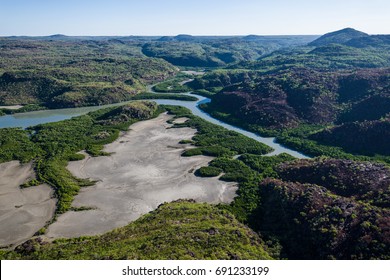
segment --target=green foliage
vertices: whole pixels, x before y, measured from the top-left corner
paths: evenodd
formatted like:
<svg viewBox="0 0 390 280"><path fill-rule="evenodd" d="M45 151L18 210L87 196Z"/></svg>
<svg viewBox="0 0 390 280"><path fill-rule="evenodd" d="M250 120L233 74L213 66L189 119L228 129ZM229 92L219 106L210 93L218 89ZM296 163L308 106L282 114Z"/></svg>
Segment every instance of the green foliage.
<svg viewBox="0 0 390 280"><path fill-rule="evenodd" d="M277 177L277 173L273 169L278 166L281 163L294 160L295 158L292 156L288 154L283 153L275 156L268 156L270 157L261 156L250 154L246 154L242 155L239 159L248 166L254 170L262 174L263 177Z"/></svg>
<svg viewBox="0 0 390 280"><path fill-rule="evenodd" d="M73 154L68 155L68 156L67 160L70 161L76 161L83 160L85 157L85 155L77 153Z"/></svg>
<svg viewBox="0 0 390 280"><path fill-rule="evenodd" d="M53 159L48 159L44 160L39 160L36 165L37 175L38 179L51 185L55 190L58 201L57 206L56 213L64 213L69 209L74 197L78 192L81 186L92 184L88 180L84 180L75 178L66 168L67 163L65 160Z"/></svg>
<svg viewBox="0 0 390 280"><path fill-rule="evenodd" d="M173 100L192 101L198 101L198 99L196 97L188 95L176 94L170 94L152 93L143 93L139 94L130 98L130 100L134 100L151 99L160 99Z"/></svg>
<svg viewBox="0 0 390 280"><path fill-rule="evenodd" d="M231 39L199 38L184 35L145 42L78 41L62 43L40 41L8 40L0 50L0 104L30 104L18 110L36 110L42 106L57 107L81 106L108 103L131 99L167 98L194 101L194 96L168 94L139 94L147 82L163 80L178 70L162 60L145 58L141 54L165 59L177 65L216 67L230 65L229 69L209 72L182 86L179 77L156 85L154 89L161 92L182 92L193 88L198 94L211 98L213 103L201 107L215 117L263 135L275 135L278 141L308 155L325 155L339 158L390 161L387 155L386 127L382 126L389 111L389 69L355 71L356 68L388 67L390 59L386 39L368 36L351 39L342 32L332 44L285 49L263 56L285 45L280 37L271 43L258 36ZM70 207L73 197L81 187L94 183L73 177L66 168L67 161L83 159L79 151L84 150L94 156L106 155L102 146L115 140L119 133L137 120L150 118L165 110L179 117L186 117L190 120L175 127L189 126L198 130L193 140L182 140L181 144L194 144L194 148L184 152L182 156L205 155L218 157L195 173L201 176L217 176L223 172L222 180L238 182L237 195L231 205L220 205L218 210L210 206L182 202L162 205L156 211L125 227L99 237L59 240L51 244L30 241L34 250L29 251L19 247L15 252L0 252L0 258L68 259L137 258L264 258L263 245L241 227L233 229L237 222L225 210L272 240L279 240L286 258L388 258L388 241L384 232L388 226L388 211L379 207L388 207L387 185L375 189L367 179L384 178L375 164L352 163L347 175L334 171L315 164L308 169L296 162L288 155L264 157L272 149L251 139L209 123L193 115L186 108L153 105L146 103L135 103L129 106L102 110L64 122L38 126L28 131L16 129L0 131L0 162L16 159L25 162L34 160L37 177L25 186L46 182L55 188L58 199L58 212L89 210ZM381 150L368 151L367 145L378 140ZM0 114L16 112L2 108ZM356 148L356 141L361 141L362 147ZM359 121L355 125L342 122ZM360 185L353 181L363 178ZM295 182L284 182L269 177Z"/></svg>
<svg viewBox="0 0 390 280"><path fill-rule="evenodd" d="M193 156L202 155L203 153L202 154L202 149L200 148L193 148L195 149L190 149L185 151L185 152L182 153L182 156L188 157Z"/></svg>
<svg viewBox="0 0 390 280"><path fill-rule="evenodd" d="M19 186L22 188L26 188L40 185L42 183L39 180L35 179L31 179L31 180Z"/></svg>
<svg viewBox="0 0 390 280"><path fill-rule="evenodd" d="M225 157L215 158L211 163L210 161L210 166L222 169L225 174L220 179L226 181L245 182L249 182L254 180L256 173L243 163L242 161Z"/></svg>
<svg viewBox="0 0 390 280"><path fill-rule="evenodd" d="M346 152L351 149L348 146L345 150L340 147L322 144L320 141L324 141L325 140L316 141L312 139L312 135L318 131L317 129L311 130L306 127L298 127L294 129L286 130L277 137L277 141L282 144L292 148L310 156L326 156L335 158L346 159L360 160L369 161L379 161L383 162L390 163L390 157L385 155L365 155L357 153L355 154ZM387 141L383 143L378 143L379 147L382 145L386 145ZM336 144L341 146L340 142ZM364 152L362 149L360 152Z"/></svg>
<svg viewBox="0 0 390 280"><path fill-rule="evenodd" d="M207 204L198 204L187 201L178 201L161 205L157 209L124 227L116 229L108 233L95 237L83 237L71 239L60 239L48 244L43 244L38 241L30 241L32 250L27 250L21 246L10 252L0 251L0 259L111 259L115 260L122 259L224 259L272 259L265 250L265 246L259 237L252 231L238 222L230 213Z"/></svg>
<svg viewBox="0 0 390 280"><path fill-rule="evenodd" d="M183 124L175 124L176 127L187 126L197 129L197 133L193 138L194 144L197 148L188 150L183 153L183 156L201 155L200 154L212 156L225 156L245 153L262 154L270 152L271 148L250 138L216 125L207 122L199 117L192 115L188 109L174 106L161 106L177 117L186 117L190 119Z"/></svg>
<svg viewBox="0 0 390 280"><path fill-rule="evenodd" d="M214 94L215 96L215 93L204 89L202 89L198 90L192 91L192 93L198 95L203 96L207 98L211 98Z"/></svg>
<svg viewBox="0 0 390 280"><path fill-rule="evenodd" d="M153 85L153 90L157 92L166 93L181 93L188 92L190 89L184 84L185 80L186 77L188 81L189 76L187 76L182 74L177 76L173 79L165 81L154 86Z"/></svg>
<svg viewBox="0 0 390 280"><path fill-rule="evenodd" d="M204 177L215 177L219 175L222 171L222 169L216 167L210 166L205 166L200 168L195 172L196 177L197 176Z"/></svg>
<svg viewBox="0 0 390 280"><path fill-rule="evenodd" d="M30 161L42 153L42 151L40 147L34 143L31 142L29 138L29 132L16 128L5 128L0 130L0 163L9 161L14 160L18 160L25 163Z"/></svg>
<svg viewBox="0 0 390 280"><path fill-rule="evenodd" d="M187 140L189 139L185 140L182 140L178 143L181 144L193 144L194 143L193 140Z"/></svg>

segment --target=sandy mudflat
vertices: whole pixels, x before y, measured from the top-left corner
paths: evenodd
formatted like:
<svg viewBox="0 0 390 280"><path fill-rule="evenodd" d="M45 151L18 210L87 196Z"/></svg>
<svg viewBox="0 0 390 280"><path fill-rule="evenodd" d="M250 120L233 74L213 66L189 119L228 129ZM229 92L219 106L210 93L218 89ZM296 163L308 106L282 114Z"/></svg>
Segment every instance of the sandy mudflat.
<svg viewBox="0 0 390 280"><path fill-rule="evenodd" d="M85 188L74 198L73 207L88 206L97 208L93 210L74 212L70 211L60 216L57 221L50 226L46 232L47 236L52 238L99 234L127 224L144 214L156 208L159 204L183 198L191 198L201 202L217 203L222 202L231 202L236 193L236 184L223 182L215 178L197 178L192 172L201 166L206 165L213 158L204 156L186 157L181 157L181 153L191 146L178 144L179 140L190 139L197 130L189 128L178 128L166 129L172 126L165 122L170 118L167 114L162 114L156 119L139 122L131 126L129 131L114 142L105 146L105 151L114 153L110 156L93 158L88 157L82 161L72 162L68 165L68 169L75 175L82 178L89 178L100 181L94 186Z"/></svg>
<svg viewBox="0 0 390 280"><path fill-rule="evenodd" d="M193 75L203 75L206 73L202 71L193 71L189 70L187 71L180 71L183 73Z"/></svg>
<svg viewBox="0 0 390 280"><path fill-rule="evenodd" d="M186 122L188 119L189 121L189 119L185 117L180 117L182 118L178 118L173 121L174 124L182 124Z"/></svg>
<svg viewBox="0 0 390 280"><path fill-rule="evenodd" d="M30 238L37 231L45 225L45 223L51 219L55 210L56 200L52 198L53 191L49 186L45 185L36 186L24 189L18 187L34 175L31 164L22 165L17 161L8 162L0 164L0 246L7 246L13 244L18 244Z"/></svg>
<svg viewBox="0 0 390 280"><path fill-rule="evenodd" d="M10 109L15 110L25 107L21 105L11 105L9 106L0 106L0 109Z"/></svg>

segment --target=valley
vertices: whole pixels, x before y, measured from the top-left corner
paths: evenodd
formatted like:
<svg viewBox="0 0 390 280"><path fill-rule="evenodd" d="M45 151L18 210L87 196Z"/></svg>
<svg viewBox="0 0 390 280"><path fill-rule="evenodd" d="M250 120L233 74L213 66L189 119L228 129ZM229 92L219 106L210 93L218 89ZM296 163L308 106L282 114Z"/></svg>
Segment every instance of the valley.
<svg viewBox="0 0 390 280"><path fill-rule="evenodd" d="M82 37L0 38L0 133L0 173L4 190L12 189L42 207L33 227L18 218L30 213L29 203L3 202L5 211L0 218L17 231L21 223L29 229L12 239L2 236L0 258L5 259L203 259L390 259L390 215L389 210L390 188L389 102L390 76L389 35L371 35L349 28L319 36L194 36L186 35L155 37ZM17 182L2 179L29 173ZM9 174L7 167L17 168Z"/></svg>

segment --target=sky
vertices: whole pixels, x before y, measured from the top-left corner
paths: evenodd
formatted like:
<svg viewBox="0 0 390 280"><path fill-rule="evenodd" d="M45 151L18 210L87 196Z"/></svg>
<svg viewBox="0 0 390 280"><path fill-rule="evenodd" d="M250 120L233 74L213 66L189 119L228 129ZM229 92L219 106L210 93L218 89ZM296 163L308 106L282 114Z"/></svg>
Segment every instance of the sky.
<svg viewBox="0 0 390 280"><path fill-rule="evenodd" d="M175 35L180 34L203 35L302 35L307 34L318 35L348 27L354 28L370 34L390 34L390 0L243 0L0 0L0 36L24 35L35 36L58 34L73 35L111 35L115 36L140 35Z"/></svg>

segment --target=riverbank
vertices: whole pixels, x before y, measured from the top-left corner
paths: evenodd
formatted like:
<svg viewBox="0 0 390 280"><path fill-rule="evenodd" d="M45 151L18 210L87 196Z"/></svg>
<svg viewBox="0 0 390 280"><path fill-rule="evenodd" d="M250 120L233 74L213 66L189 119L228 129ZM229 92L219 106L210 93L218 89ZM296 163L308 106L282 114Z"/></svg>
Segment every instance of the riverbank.
<svg viewBox="0 0 390 280"><path fill-rule="evenodd" d="M178 144L180 140L193 138L197 130L188 127L174 128L166 122L173 117L163 113L157 118L132 124L129 130L112 143L105 146L104 151L112 154L107 157L87 157L81 161L69 163L68 168L74 175L80 178L88 178L99 181L94 186L83 188L75 198L72 205L74 208L89 207L88 211L69 211L59 217L57 221L50 226L46 232L46 236L53 238L100 234L124 225L153 210L162 203L184 198L193 199L200 202L218 203L222 202L229 203L233 200L237 188L235 183L220 182L217 178L199 178L192 173L200 167L208 164L214 158L205 156L181 157L182 152L193 147L187 144Z"/></svg>

